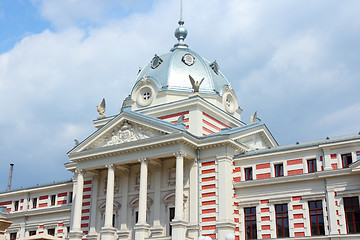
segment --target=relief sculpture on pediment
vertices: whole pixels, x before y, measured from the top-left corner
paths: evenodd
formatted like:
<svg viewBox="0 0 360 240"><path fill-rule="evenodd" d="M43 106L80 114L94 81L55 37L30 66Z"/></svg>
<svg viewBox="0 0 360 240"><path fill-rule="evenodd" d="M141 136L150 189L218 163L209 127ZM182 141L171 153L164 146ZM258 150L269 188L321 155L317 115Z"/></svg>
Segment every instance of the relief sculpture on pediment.
<svg viewBox="0 0 360 240"><path fill-rule="evenodd" d="M108 146L130 142L142 139L144 139L157 135L156 132L146 127L140 126L141 125L132 124L125 122L121 128L117 131L112 132L110 137L108 137L105 141L105 146Z"/></svg>

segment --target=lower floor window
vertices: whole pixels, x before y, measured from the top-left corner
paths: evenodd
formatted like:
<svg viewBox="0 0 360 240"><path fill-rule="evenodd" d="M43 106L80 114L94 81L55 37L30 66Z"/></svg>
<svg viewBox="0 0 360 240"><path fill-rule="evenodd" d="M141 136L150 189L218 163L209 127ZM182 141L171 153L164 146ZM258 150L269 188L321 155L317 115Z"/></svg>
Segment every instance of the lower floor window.
<svg viewBox="0 0 360 240"><path fill-rule="evenodd" d="M257 234L256 215L256 207L247 207L249 208L244 208L245 222L245 229L246 239L257 239Z"/></svg>
<svg viewBox="0 0 360 240"><path fill-rule="evenodd" d="M289 229L288 210L288 205L286 204L277 204L276 206L275 204L276 220L276 225L277 233L277 237L289 237Z"/></svg>
<svg viewBox="0 0 360 240"><path fill-rule="evenodd" d="M15 233L10 233L10 240L15 240L17 236L17 235L16 231Z"/></svg>
<svg viewBox="0 0 360 240"><path fill-rule="evenodd" d="M311 227L311 232L312 236L317 235L325 235L324 224L323 211L322 204L322 200L319 200L315 201L310 201L308 202L309 208L310 217Z"/></svg>
<svg viewBox="0 0 360 240"><path fill-rule="evenodd" d="M359 201L359 197L347 197L343 199L344 201L344 206L345 214L346 218L347 228L348 233L359 233L360 231L360 214Z"/></svg>

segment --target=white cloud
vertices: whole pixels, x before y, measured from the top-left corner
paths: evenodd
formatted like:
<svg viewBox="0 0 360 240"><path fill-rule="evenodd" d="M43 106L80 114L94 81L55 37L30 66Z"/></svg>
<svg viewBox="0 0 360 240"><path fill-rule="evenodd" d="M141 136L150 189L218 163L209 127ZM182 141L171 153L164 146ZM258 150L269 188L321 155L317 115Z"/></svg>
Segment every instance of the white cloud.
<svg viewBox="0 0 360 240"><path fill-rule="evenodd" d="M118 114L123 100L129 93L139 67L148 63L154 54L168 52L176 40L172 34L177 26L179 1L175 0L146 3L142 1L86 1L72 0L58 1L36 1L43 17L52 22L56 28L27 36L8 52L0 55L0 101L6 105L6 111L0 114L1 137L0 142L4 148L4 162L16 160L17 171L23 170L22 175L38 179L34 170L27 172L33 162L44 171L46 165L50 171L58 172L55 179L61 179L65 171L61 165L68 160L65 153L74 146L73 138L81 140L95 130L91 125L97 114L95 107L104 96L107 102L107 115ZM360 3L353 1L342 3L323 1L314 2L306 1L211 1L200 0L191 3L184 1L184 13L185 25L190 32L186 41L191 48L207 59L216 60L236 91L239 98L240 106L244 109L243 120L247 122L251 114L256 110L281 143L288 143L319 138L328 133L359 131L356 121L348 120L341 127L336 119L341 120L340 115L351 115L360 109L358 95L360 71L356 61L360 53L357 39L360 39L359 17L356 11ZM6 183L7 169L2 167L0 181ZM43 176L43 181L54 180L52 175ZM114 8L124 14L114 14ZM340 111L333 114L334 109Z"/></svg>

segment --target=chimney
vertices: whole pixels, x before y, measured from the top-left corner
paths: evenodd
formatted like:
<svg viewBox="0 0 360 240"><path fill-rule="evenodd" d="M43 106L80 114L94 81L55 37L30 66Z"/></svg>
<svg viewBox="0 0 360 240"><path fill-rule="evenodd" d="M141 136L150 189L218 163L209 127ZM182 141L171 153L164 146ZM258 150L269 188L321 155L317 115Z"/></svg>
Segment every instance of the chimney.
<svg viewBox="0 0 360 240"><path fill-rule="evenodd" d="M10 165L9 179L8 182L8 186L7 190L8 192L11 188L12 177L13 169L14 164L12 162Z"/></svg>

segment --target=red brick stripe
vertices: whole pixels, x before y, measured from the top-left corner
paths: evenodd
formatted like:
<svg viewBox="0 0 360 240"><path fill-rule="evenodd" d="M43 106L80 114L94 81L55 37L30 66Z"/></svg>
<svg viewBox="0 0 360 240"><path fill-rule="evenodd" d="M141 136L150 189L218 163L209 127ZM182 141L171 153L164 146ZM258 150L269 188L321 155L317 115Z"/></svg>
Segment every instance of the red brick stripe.
<svg viewBox="0 0 360 240"><path fill-rule="evenodd" d="M202 214L215 213L216 211L216 209L214 208L210 208L212 209L204 209L202 210Z"/></svg>
<svg viewBox="0 0 360 240"><path fill-rule="evenodd" d="M296 232L294 233L295 237L304 237L305 235L305 233L303 232Z"/></svg>
<svg viewBox="0 0 360 240"><path fill-rule="evenodd" d="M203 219L202 217L202 222L207 222L216 221L216 217L204 217Z"/></svg>
<svg viewBox="0 0 360 240"><path fill-rule="evenodd" d="M303 174L303 169L297 169L295 170L290 170L288 171L288 175L292 175Z"/></svg>
<svg viewBox="0 0 360 240"><path fill-rule="evenodd" d="M202 197L209 197L214 196L217 194L215 192L212 192L208 193L204 193L203 192Z"/></svg>
<svg viewBox="0 0 360 240"><path fill-rule="evenodd" d="M213 177L208 177L202 178L202 182L210 181L214 181L215 180L215 176L211 176Z"/></svg>
<svg viewBox="0 0 360 240"><path fill-rule="evenodd" d="M292 201L297 201L302 200L302 197L300 196L293 196L292 199Z"/></svg>
<svg viewBox="0 0 360 240"><path fill-rule="evenodd" d="M181 112L168 115L158 117L158 119L161 119L162 120L170 118L179 116L189 114L189 111L183 111L185 112Z"/></svg>
<svg viewBox="0 0 360 240"><path fill-rule="evenodd" d="M88 188L85 188L84 187L83 192L91 191L91 187L86 187Z"/></svg>
<svg viewBox="0 0 360 240"><path fill-rule="evenodd" d="M304 223L294 223L294 228L303 228L304 227Z"/></svg>
<svg viewBox="0 0 360 240"><path fill-rule="evenodd" d="M3 201L5 202L0 202L0 206L7 205L13 204L12 203L12 201Z"/></svg>
<svg viewBox="0 0 360 240"><path fill-rule="evenodd" d="M303 214L294 214L293 217L295 219L302 219L303 218Z"/></svg>
<svg viewBox="0 0 360 240"><path fill-rule="evenodd" d="M333 163L335 164L331 164L332 168L333 169L337 169L338 168L337 163Z"/></svg>
<svg viewBox="0 0 360 240"><path fill-rule="evenodd" d="M202 186L202 190L215 188L215 184L209 184L211 185L206 185Z"/></svg>
<svg viewBox="0 0 360 240"><path fill-rule="evenodd" d="M256 179L261 179L270 178L270 173L264 173L262 174L258 174L256 175Z"/></svg>
<svg viewBox="0 0 360 240"><path fill-rule="evenodd" d="M256 165L256 169L263 169L270 168L270 163L265 163L263 164L258 164Z"/></svg>
<svg viewBox="0 0 360 240"><path fill-rule="evenodd" d="M67 201L65 200L61 200L63 201L59 201L58 200L57 205L62 205L67 203Z"/></svg>
<svg viewBox="0 0 360 240"><path fill-rule="evenodd" d="M287 161L287 165L291 165L302 164L303 162L303 160L301 159L295 159L293 160L289 160Z"/></svg>
<svg viewBox="0 0 360 240"><path fill-rule="evenodd" d="M48 199L48 195L43 195L45 196L40 196L39 199L40 200Z"/></svg>
<svg viewBox="0 0 360 240"><path fill-rule="evenodd" d="M261 200L260 203L263 204L269 203L269 200L267 199L263 200Z"/></svg>
<svg viewBox="0 0 360 240"><path fill-rule="evenodd" d="M91 184L92 182L92 180L86 180L85 182L84 180L84 185Z"/></svg>
<svg viewBox="0 0 360 240"><path fill-rule="evenodd" d="M203 115L207 117L221 125L226 128L230 128L231 130L231 127L223 123L211 116L204 112L203 111Z"/></svg>
<svg viewBox="0 0 360 240"><path fill-rule="evenodd" d="M337 158L337 154L331 154L331 159L336 159Z"/></svg>
<svg viewBox="0 0 360 240"><path fill-rule="evenodd" d="M202 206L213 205L217 204L216 203L216 201L214 200L210 200L212 201L204 201L202 202Z"/></svg>
<svg viewBox="0 0 360 240"><path fill-rule="evenodd" d="M215 173L215 169L208 169L206 170L202 170L202 174Z"/></svg>
<svg viewBox="0 0 360 240"><path fill-rule="evenodd" d="M302 209L302 205L293 205L293 210L297 210Z"/></svg>
<svg viewBox="0 0 360 240"><path fill-rule="evenodd" d="M58 193L58 197L66 197L67 196L67 192L63 192L65 193Z"/></svg>
<svg viewBox="0 0 360 240"><path fill-rule="evenodd" d="M209 129L203 126L202 129L207 132L211 134L215 133L216 132L212 131Z"/></svg>
<svg viewBox="0 0 360 240"><path fill-rule="evenodd" d="M270 225L262 225L261 228L261 230L270 230Z"/></svg>
<svg viewBox="0 0 360 240"><path fill-rule="evenodd" d="M270 216L263 216L262 218L261 216L261 221L270 221Z"/></svg>
<svg viewBox="0 0 360 240"><path fill-rule="evenodd" d="M202 119L203 123L217 130L217 131L221 131L221 129L213 124L203 119L203 121Z"/></svg>
<svg viewBox="0 0 360 240"><path fill-rule="evenodd" d="M211 225L207 226L202 226L202 230L212 230L216 229L216 225Z"/></svg>
<svg viewBox="0 0 360 240"><path fill-rule="evenodd" d="M211 161L209 162L204 162L202 163L202 167L213 165L215 165L215 161Z"/></svg>
<svg viewBox="0 0 360 240"><path fill-rule="evenodd" d="M89 206L90 204L90 202L84 202L83 201L82 206Z"/></svg>

